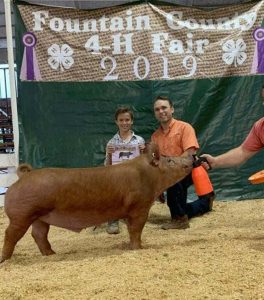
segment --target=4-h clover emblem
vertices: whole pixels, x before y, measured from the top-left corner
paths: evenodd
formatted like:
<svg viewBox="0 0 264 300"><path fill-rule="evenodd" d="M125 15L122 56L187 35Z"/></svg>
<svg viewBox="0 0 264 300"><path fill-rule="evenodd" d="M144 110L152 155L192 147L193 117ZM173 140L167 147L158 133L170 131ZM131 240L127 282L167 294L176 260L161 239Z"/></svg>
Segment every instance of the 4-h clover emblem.
<svg viewBox="0 0 264 300"><path fill-rule="evenodd" d="M222 59L226 64L230 65L234 63L235 67L236 67L243 64L247 57L247 54L245 53L246 47L246 45L243 39L239 39L236 41L232 40L234 39L229 39L231 40L227 40L223 45L222 48L225 53L222 55Z"/></svg>
<svg viewBox="0 0 264 300"><path fill-rule="evenodd" d="M50 56L48 59L48 63L52 69L56 70L60 67L61 72L65 71L63 70L65 69L69 69L74 63L74 59L71 57L73 53L73 51L69 45L65 44L64 44L60 47L59 45L55 44L52 45L52 46L48 48L48 53Z"/></svg>

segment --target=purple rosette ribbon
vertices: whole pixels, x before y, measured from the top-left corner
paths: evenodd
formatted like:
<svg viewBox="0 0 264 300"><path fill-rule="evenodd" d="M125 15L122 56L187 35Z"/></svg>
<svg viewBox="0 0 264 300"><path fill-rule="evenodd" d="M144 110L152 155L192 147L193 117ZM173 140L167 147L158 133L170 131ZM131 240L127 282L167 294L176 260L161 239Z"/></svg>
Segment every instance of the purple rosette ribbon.
<svg viewBox="0 0 264 300"><path fill-rule="evenodd" d="M253 37L256 42L256 43L253 60L252 64L251 73L255 73L253 74L259 73L263 74L264 72L264 28L262 27L258 27L254 30L253 35Z"/></svg>
<svg viewBox="0 0 264 300"><path fill-rule="evenodd" d="M35 50L35 46L37 42L36 36L31 32L26 32L23 36L22 41L25 47L24 46L24 51L21 69L20 78L22 80L26 80L30 81L37 80L41 80L41 76L38 64Z"/></svg>

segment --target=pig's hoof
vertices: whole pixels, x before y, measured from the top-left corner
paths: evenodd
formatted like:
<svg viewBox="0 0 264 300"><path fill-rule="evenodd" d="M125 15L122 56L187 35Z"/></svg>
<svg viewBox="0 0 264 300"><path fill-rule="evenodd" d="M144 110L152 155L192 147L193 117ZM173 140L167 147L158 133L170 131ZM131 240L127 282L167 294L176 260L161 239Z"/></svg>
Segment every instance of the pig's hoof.
<svg viewBox="0 0 264 300"><path fill-rule="evenodd" d="M130 249L133 250L138 250L144 248L140 245L130 245Z"/></svg>
<svg viewBox="0 0 264 300"><path fill-rule="evenodd" d="M56 252L55 252L51 249L47 250L41 254L45 255L43 256L47 256L56 254Z"/></svg>
<svg viewBox="0 0 264 300"><path fill-rule="evenodd" d="M0 263L0 264L4 262L5 261L7 260L5 258L1 258Z"/></svg>

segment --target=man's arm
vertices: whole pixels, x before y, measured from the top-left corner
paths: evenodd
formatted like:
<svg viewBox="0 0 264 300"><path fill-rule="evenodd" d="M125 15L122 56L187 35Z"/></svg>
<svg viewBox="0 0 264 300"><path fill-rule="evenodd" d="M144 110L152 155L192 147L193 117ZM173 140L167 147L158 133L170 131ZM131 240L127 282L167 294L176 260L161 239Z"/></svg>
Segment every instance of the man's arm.
<svg viewBox="0 0 264 300"><path fill-rule="evenodd" d="M258 151L252 151L246 150L241 144L239 147L232 149L229 151L221 155L215 157L208 154L205 154L201 155L201 156L206 158L213 169L214 168L225 168L235 166L237 166L245 162L250 158L255 155Z"/></svg>
<svg viewBox="0 0 264 300"><path fill-rule="evenodd" d="M182 152L184 153L180 156L185 157L189 157L195 154L196 154L196 148L194 147L190 147L192 148L188 148L185 152Z"/></svg>

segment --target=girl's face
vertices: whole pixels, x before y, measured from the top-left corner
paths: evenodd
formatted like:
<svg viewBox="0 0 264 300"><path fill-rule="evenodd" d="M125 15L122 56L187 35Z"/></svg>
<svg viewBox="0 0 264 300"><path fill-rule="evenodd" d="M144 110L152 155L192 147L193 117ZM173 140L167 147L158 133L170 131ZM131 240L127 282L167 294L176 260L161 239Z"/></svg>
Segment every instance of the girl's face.
<svg viewBox="0 0 264 300"><path fill-rule="evenodd" d="M129 113L120 113L117 118L116 123L119 129L120 133L125 132L127 132L131 130L133 123L133 119L132 121L131 117Z"/></svg>

